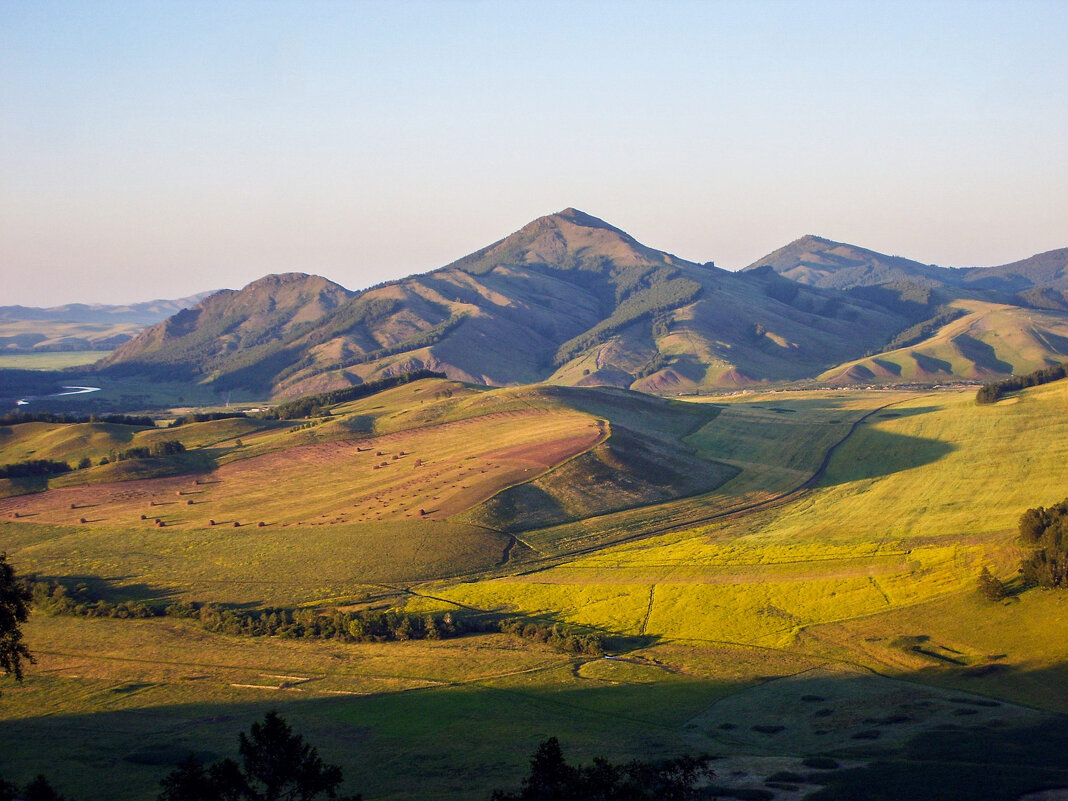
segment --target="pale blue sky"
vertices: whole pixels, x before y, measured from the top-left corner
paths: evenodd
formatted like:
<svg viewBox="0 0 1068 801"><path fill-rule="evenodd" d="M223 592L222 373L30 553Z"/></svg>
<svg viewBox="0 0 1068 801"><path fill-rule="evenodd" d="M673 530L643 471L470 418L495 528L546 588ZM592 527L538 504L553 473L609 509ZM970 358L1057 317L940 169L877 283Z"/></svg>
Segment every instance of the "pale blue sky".
<svg viewBox="0 0 1068 801"><path fill-rule="evenodd" d="M3 0L0 17L0 303L126 302L242 285L269 272L317 272L353 289L443 265L544 215L572 205L605 219L651 246L732 269L743 266L806 232L952 267L1000 264L1068 243L1068 2L647 2L173 2L55 2Z"/></svg>

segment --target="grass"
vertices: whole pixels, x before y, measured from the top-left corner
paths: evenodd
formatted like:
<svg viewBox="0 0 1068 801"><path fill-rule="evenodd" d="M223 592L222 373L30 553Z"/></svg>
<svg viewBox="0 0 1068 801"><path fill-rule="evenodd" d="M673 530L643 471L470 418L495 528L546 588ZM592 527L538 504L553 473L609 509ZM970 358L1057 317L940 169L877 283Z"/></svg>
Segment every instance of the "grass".
<svg viewBox="0 0 1068 801"><path fill-rule="evenodd" d="M65 368L85 366L92 364L109 354L111 350L78 350L76 351L65 351L34 353L0 353L0 369L60 370Z"/></svg>
<svg viewBox="0 0 1068 801"><path fill-rule="evenodd" d="M1023 508L1060 499L1066 423L1058 412L1068 396L1068 385L1053 384L1023 393L1019 400L977 407L970 392L916 395L866 421L836 453L818 487L792 503L723 522L642 539L528 573L479 582L433 587L434 596L477 606L543 614L552 609L567 621L664 639L735 642L781 649L826 648L827 655L893 671L928 670L937 658L890 648L872 648L845 634L831 642L812 642L813 632L895 614L899 631L882 633L886 640L925 632L912 630L903 623L956 598L971 599L979 568L988 564L1004 575L1018 558L1012 532ZM1060 654L1035 640L1010 657L1003 675L1059 664ZM991 643L981 645L962 635L949 644L963 653L963 666L983 665L986 654L1001 652ZM1060 710L1068 696L1059 691L1042 704ZM759 455L767 441L762 431L749 453ZM731 421L726 410L711 427ZM735 441L732 453L743 453L743 443ZM786 447L784 461L798 458Z"/></svg>
<svg viewBox="0 0 1068 801"><path fill-rule="evenodd" d="M537 743L559 731L570 758L585 762L598 753L617 759L640 750L653 756L680 753L689 748L679 729L686 718L722 695L730 683L659 672L651 681L610 683L576 674L572 660L537 644L497 634L437 642L362 645L231 638L209 635L175 621L125 621L35 617L27 632L40 657L23 686L3 686L4 775L23 782L47 762L49 777L60 790L88 801L118 797L150 797L158 791L158 781L187 751L199 751L211 759L235 754L237 733L274 707L330 761L343 765L349 788L379 799L410 799L415 786L423 797L458 799L488 796L492 788L517 784ZM468 743L462 750L442 747L447 741Z"/></svg>
<svg viewBox="0 0 1068 801"><path fill-rule="evenodd" d="M150 795L177 747L231 754L235 734L269 707L278 707L372 799L410 798L413 785L428 797L470 798L516 784L537 742L557 734L576 762L600 753L619 759L703 750L765 758L830 753L845 761L877 758L964 787L944 754L928 761L917 750L926 730L1022 732L1068 710L1068 600L1053 592L1027 591L997 605L982 601L974 587L981 566L1009 579L1020 556L1012 533L1022 509L1062 499L1068 381L1034 388L990 406L976 406L973 392L901 393L826 392L750 394L715 399L718 417L665 411L650 429L659 441L683 440L699 458L727 464L739 472L710 492L519 534L530 550L505 564L509 536L441 517L403 519L405 498L427 497L399 450L423 459L430 471L453 469L469 509L486 466L530 458L526 447L595 431L611 413L623 427L647 412L621 403L622 393L556 395L523 389L445 394L447 383L405 388L348 405L335 419L302 430L282 425L242 433L226 424L202 430L204 447L217 453L219 484L193 484L190 477L67 489L2 501L38 516L0 523L0 540L19 570L93 578L113 597L180 597L250 604L404 603L413 613L467 605L567 623L606 633L613 659L573 659L500 635L427 643L365 645L226 638L167 620L137 621L34 618L27 637L42 658L24 687L3 687L4 770L24 781L55 748L58 786L71 792L84 774L103 777L88 797ZM814 488L782 503L731 516L708 518L794 489L821 466L827 449L847 435ZM397 502L389 520L353 521L364 494L376 488ZM203 527L204 512L227 519L253 511L270 519L268 527ZM1008 768L1013 788L1048 775L1015 757ZM375 451L354 451L358 444L382 449L391 467L359 470ZM150 507L169 522L161 529L135 519ZM309 678L281 690L278 675ZM90 750L82 742L86 732L104 745ZM837 792L862 781L843 774ZM80 496L100 506L69 509ZM539 476L562 462L546 457ZM358 426L362 440L341 441Z"/></svg>

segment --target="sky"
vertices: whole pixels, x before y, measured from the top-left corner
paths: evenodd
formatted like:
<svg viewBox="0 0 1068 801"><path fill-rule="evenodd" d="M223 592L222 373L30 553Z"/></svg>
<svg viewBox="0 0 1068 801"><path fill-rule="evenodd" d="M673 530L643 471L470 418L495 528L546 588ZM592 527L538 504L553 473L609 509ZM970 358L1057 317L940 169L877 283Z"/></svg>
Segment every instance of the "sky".
<svg viewBox="0 0 1068 801"><path fill-rule="evenodd" d="M268 273L298 271L323 275L351 289L437 268L508 235L537 217L573 206L600 217L652 247L735 270L807 233L944 266L989 266L1068 244L1068 2L788 2L548 2L267 2L4 0L0 5L0 304L127 303L244 285Z"/></svg>

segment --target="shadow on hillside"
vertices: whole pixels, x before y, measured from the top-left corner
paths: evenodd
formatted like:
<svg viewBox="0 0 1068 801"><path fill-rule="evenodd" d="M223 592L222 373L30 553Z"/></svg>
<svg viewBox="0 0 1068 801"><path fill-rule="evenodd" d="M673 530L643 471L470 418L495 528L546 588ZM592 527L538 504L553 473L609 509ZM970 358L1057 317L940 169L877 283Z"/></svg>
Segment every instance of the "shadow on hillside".
<svg viewBox="0 0 1068 801"><path fill-rule="evenodd" d="M588 763L597 755L617 762L703 752L718 753L716 785L761 787L776 767L742 777L729 760L731 754L801 757L816 754L835 760L882 760L867 768L836 772L832 768L793 780L802 785L859 788L861 794L823 794L821 798L911 799L929 801L940 798L1005 799L1029 790L1068 785L1063 756L1068 747L1066 718L1012 705L956 688L946 689L859 672L844 674L815 669L789 677L769 677L757 684L674 677L649 665L634 679L635 664L592 659L568 680L506 677L371 694L307 697L318 677L276 693L256 666L248 666L248 677L235 676L233 687L263 687L219 693L218 676L190 675L175 696L148 677L116 676L96 689L97 700L113 708L93 714L44 714L0 721L6 779L24 782L43 770L60 791L86 801L154 797L161 778L191 753L206 761L237 756L237 736L274 709L329 762L344 768L347 792L362 792L366 798L488 799L493 788L516 788L536 747L549 736L558 736L569 763ZM231 700L213 703L176 703L171 699L193 694ZM3 687L6 693L33 692L37 681L31 672L24 688Z"/></svg>
<svg viewBox="0 0 1068 801"><path fill-rule="evenodd" d="M159 603L176 598L179 594L175 589L158 587L141 582L131 582L135 575L102 576L91 574L45 575L36 573L28 575L28 580L46 583L55 583L67 588L69 597L89 602L104 601L111 603L118 603L127 601Z"/></svg>
<svg viewBox="0 0 1068 801"><path fill-rule="evenodd" d="M1013 365L997 358L994 348L988 344L966 334L961 334L951 340L961 353L978 367L992 372L1010 375L1013 373Z"/></svg>
<svg viewBox="0 0 1068 801"><path fill-rule="evenodd" d="M848 447L837 448L819 479L818 486L828 486L882 477L934 463L956 450L952 444L939 440L908 436L866 426L861 428L847 441Z"/></svg>

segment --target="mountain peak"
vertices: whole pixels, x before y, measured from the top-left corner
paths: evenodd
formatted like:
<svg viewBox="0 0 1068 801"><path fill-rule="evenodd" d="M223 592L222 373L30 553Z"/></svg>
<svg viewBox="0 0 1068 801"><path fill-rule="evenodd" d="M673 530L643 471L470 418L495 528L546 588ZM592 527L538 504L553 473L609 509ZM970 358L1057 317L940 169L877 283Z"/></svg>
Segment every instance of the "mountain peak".
<svg viewBox="0 0 1068 801"><path fill-rule="evenodd" d="M812 234L807 234L791 242L789 246L802 246L806 247L813 246L838 246L842 244L829 239Z"/></svg>
<svg viewBox="0 0 1068 801"><path fill-rule="evenodd" d="M575 269L581 263L589 265L601 264L606 260L623 267L641 264L666 263L667 255L643 246L627 233L594 216L569 206L560 212L537 218L509 236L491 245L454 262L442 269L459 269L472 274L483 274L499 266L516 266L537 265L567 270Z"/></svg>
<svg viewBox="0 0 1068 801"><path fill-rule="evenodd" d="M621 230L594 216L573 207L569 207L561 211L540 219L559 221L565 221L582 227L603 229L623 233Z"/></svg>
<svg viewBox="0 0 1068 801"><path fill-rule="evenodd" d="M337 289L345 289L333 281L321 276L297 272L289 272L287 273L269 274L253 281L244 287L241 291L272 290L291 287L295 285L305 285L311 287Z"/></svg>

